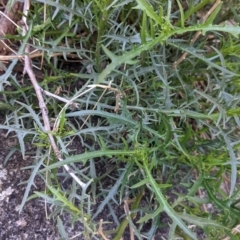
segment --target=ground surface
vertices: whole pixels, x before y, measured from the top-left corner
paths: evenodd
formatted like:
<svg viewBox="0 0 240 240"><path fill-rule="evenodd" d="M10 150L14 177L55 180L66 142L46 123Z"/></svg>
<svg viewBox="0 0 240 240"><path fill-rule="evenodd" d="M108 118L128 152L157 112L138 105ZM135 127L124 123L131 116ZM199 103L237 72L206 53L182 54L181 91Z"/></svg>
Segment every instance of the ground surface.
<svg viewBox="0 0 240 240"><path fill-rule="evenodd" d="M1 131L0 138L0 208L0 239L4 240L17 239L21 240L28 239L48 239L50 240L59 239L54 226L50 221L46 220L44 207L44 203L39 200L33 200L27 203L20 215L18 209L25 191L25 185L20 185L18 184L29 179L30 170L21 170L21 168L31 165L32 158L28 158L27 160L23 160L21 154L17 152L10 158L6 166L3 166L4 160L7 155L8 154L12 144L16 144L15 139L10 137L5 138L3 131ZM35 180L36 186L36 190L41 191L44 187L43 182L39 179Z"/></svg>

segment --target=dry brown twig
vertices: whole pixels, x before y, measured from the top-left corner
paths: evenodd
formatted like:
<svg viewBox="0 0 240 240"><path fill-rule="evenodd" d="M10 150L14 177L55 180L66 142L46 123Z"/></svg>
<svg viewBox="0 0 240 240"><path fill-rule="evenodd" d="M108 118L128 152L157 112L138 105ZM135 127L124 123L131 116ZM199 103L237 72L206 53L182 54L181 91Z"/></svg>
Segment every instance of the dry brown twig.
<svg viewBox="0 0 240 240"><path fill-rule="evenodd" d="M0 55L0 60L2 61L6 61L16 59L24 59L24 55L17 55L13 50L11 51L15 53L14 55ZM32 58L36 58L40 57L45 54L44 53L43 51L35 50L29 53L29 57L32 59ZM50 57L61 56L63 55L63 53L59 53L55 52L57 53L52 53L50 56ZM76 58L78 57L77 54L66 54L67 57ZM74 61L80 62L83 60L76 60Z"/></svg>
<svg viewBox="0 0 240 240"><path fill-rule="evenodd" d="M10 46L7 43L6 45L6 41L4 38L6 34L14 34L18 25L19 24L15 24L20 20L21 17L20 12L21 12L23 7L23 3L18 1L16 1L12 4L11 5L12 1L8 1L3 14L2 12L0 15L0 37L4 39L0 41L0 53L4 53L12 50Z"/></svg>
<svg viewBox="0 0 240 240"><path fill-rule="evenodd" d="M221 2L221 0L217 0L210 10L207 13L203 18L202 21L202 23L205 23L208 18L212 13L218 6ZM174 63L172 68L175 69L176 69L176 68L181 62L185 60L188 54L188 52L186 52L175 62ZM198 38L201 34L201 31L197 31L191 41L191 44L193 44Z"/></svg>
<svg viewBox="0 0 240 240"><path fill-rule="evenodd" d="M103 231L102 225L103 221L103 219L101 219L99 225L98 232L104 240L109 240L105 235Z"/></svg>
<svg viewBox="0 0 240 240"><path fill-rule="evenodd" d="M234 235L236 235L240 233L240 224L238 225L234 228L232 229L231 233ZM230 240L230 237L227 237L222 240Z"/></svg>
<svg viewBox="0 0 240 240"><path fill-rule="evenodd" d="M26 44L25 51L26 55L24 55L24 72L27 73L30 79L36 93L36 95L38 99L40 109L41 109L45 130L48 135L50 143L55 155L59 161L63 161L63 157L60 150L59 149L51 132L50 122L48 116L48 110L44 101L43 95L42 94L42 90L37 81L34 73L32 67L31 60L29 56L30 50L29 51L30 47L29 44ZM27 32L28 27L26 17L23 17L28 15L28 12L30 7L29 2L26 0L24 2L24 8L22 21L23 21L22 31L22 35L25 36ZM65 169L78 184L84 189L86 188L87 184L86 184L79 179L72 171L69 166L65 164L63 166Z"/></svg>
<svg viewBox="0 0 240 240"><path fill-rule="evenodd" d="M127 200L124 200L124 209L126 216L127 219L131 218L131 214L129 209L129 205L128 203L132 201L130 200L131 201ZM130 224L129 223L130 238L130 240L134 240L134 231Z"/></svg>

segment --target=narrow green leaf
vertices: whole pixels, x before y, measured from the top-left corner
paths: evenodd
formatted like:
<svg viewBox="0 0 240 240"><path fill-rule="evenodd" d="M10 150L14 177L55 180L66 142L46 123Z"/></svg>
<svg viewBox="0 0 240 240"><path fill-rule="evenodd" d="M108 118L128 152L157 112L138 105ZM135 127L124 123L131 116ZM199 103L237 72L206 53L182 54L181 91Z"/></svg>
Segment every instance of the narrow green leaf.
<svg viewBox="0 0 240 240"><path fill-rule="evenodd" d="M60 217L58 215L57 220L57 224L59 231L60 234L63 239L68 239L68 235L66 231L65 230L63 223Z"/></svg>
<svg viewBox="0 0 240 240"><path fill-rule="evenodd" d="M139 188L139 187L144 185L148 183L149 182L148 179L143 179L145 180L142 180L139 182L130 187L130 188L134 189L135 188Z"/></svg>
<svg viewBox="0 0 240 240"><path fill-rule="evenodd" d="M143 12L142 23L141 27L141 31L140 36L141 34L141 40L142 44L146 44L147 40L146 42L147 35L146 37L147 25L147 16L145 12Z"/></svg>
<svg viewBox="0 0 240 240"><path fill-rule="evenodd" d="M117 240L121 239L128 224L129 224L129 220L131 219L127 218L124 218L123 220L117 228L116 234L114 238L113 239L113 240ZM138 209L140 202L144 194L141 191L136 197L134 200L133 204L132 205L131 211L132 212L137 209ZM133 219L136 215L136 213L131 213L130 215L131 218Z"/></svg>
<svg viewBox="0 0 240 240"><path fill-rule="evenodd" d="M115 0L105 9L108 10L112 7L115 8L116 8L124 6L134 1L132 0L126 0L122 2L118 3L119 1L120 0ZM116 4L117 3L119 4Z"/></svg>
<svg viewBox="0 0 240 240"><path fill-rule="evenodd" d="M24 195L22 199L22 201L19 208L19 212L20 214L26 202L30 191L32 187L33 186L35 185L34 181L36 176L39 171L39 169L43 163L44 160L46 159L47 155L43 155L38 161L38 162L34 167L31 173L31 175L27 182L27 187L25 189Z"/></svg>
<svg viewBox="0 0 240 240"><path fill-rule="evenodd" d="M220 130L223 136L229 153L231 165L231 173L230 190L229 194L230 196L232 195L236 185L237 181L237 167L238 161L233 149L231 142L227 135L221 130Z"/></svg>
<svg viewBox="0 0 240 240"><path fill-rule="evenodd" d="M219 70L223 72L224 73L229 74L231 76L237 75L236 73L232 72L227 69L222 67L223 66L220 66L215 63L210 59L206 58L203 56L191 50L191 48L187 48L179 45L173 44L175 43L168 42L168 44L173 46L177 48L182 50L183 52L187 52L192 55L201 60L210 66Z"/></svg>
<svg viewBox="0 0 240 240"><path fill-rule="evenodd" d="M235 209L230 206L229 207L228 201L224 201L217 198L215 195L214 189L212 189L210 185L208 180L204 180L203 182L206 189L208 193L209 199L211 199L213 203L215 203L217 207L221 210L225 210L226 212L230 214L231 218L234 218L239 219L240 211L240 209Z"/></svg>
<svg viewBox="0 0 240 240"><path fill-rule="evenodd" d="M201 174L194 183L192 187L188 190L188 192L187 196L193 196L199 189L201 185L203 180L203 176Z"/></svg>
<svg viewBox="0 0 240 240"><path fill-rule="evenodd" d="M217 7L208 18L205 23L207 25L213 24L213 22L215 19L217 15L221 9L223 2L221 2Z"/></svg>
<svg viewBox="0 0 240 240"><path fill-rule="evenodd" d="M163 208L172 220L173 221L188 235L192 238L192 239L197 240L197 239L194 233L191 231L189 229L185 224L178 216L175 212L171 207L162 193L152 175L149 169L146 161L144 161L144 165L143 163L144 169L149 180L149 182L153 189L157 199L158 199L160 205L163 205Z"/></svg>
<svg viewBox="0 0 240 240"><path fill-rule="evenodd" d="M118 56L117 56L110 51L103 45L102 44L102 48L106 55L110 58L112 62L118 62Z"/></svg>
<svg viewBox="0 0 240 240"><path fill-rule="evenodd" d="M49 189L56 198L56 200L61 202L63 205L64 206L69 208L69 209L77 214L81 214L81 210L80 212L79 208L75 207L75 205L64 196L60 191L61 190L58 190L51 186L47 184L48 189Z"/></svg>
<svg viewBox="0 0 240 240"><path fill-rule="evenodd" d="M182 219L186 221L190 222L195 225L202 227L202 228L206 226L210 226L214 227L221 228L228 230L229 230L229 228L223 225L218 223L218 222L208 218L203 217L205 218L198 217L194 215L192 215L185 213L181 213L183 214L178 213L177 215Z"/></svg>
<svg viewBox="0 0 240 240"><path fill-rule="evenodd" d="M135 7L133 8L137 9L141 9L144 12L146 12L147 16L154 20L154 21L160 25L161 25L162 22L159 17L156 13L153 8L147 1L143 0L137 0L135 1L139 4Z"/></svg>
<svg viewBox="0 0 240 240"><path fill-rule="evenodd" d="M138 122L131 119L131 118L120 115L115 114L102 111L94 110L81 110L83 111L78 111L66 114L66 117L82 116L87 115L94 115L101 116L105 118L115 120L119 123L120 122L124 124L128 124L135 127L137 124L138 126ZM143 125L144 130L145 130L157 137L164 140L164 136L163 136L153 129L145 125ZM156 109L155 110L156 112Z"/></svg>
<svg viewBox="0 0 240 240"><path fill-rule="evenodd" d="M134 151L115 150L104 150L106 151L101 151L87 152L82 154L78 154L73 156L66 156L64 160L62 161L57 162L48 166L43 169L40 170L40 172L42 172L57 168L58 168L66 164L70 164L76 162L82 162L84 165L90 159L98 157L115 155L116 156L120 155L121 156L127 155L130 156L134 154Z"/></svg>
<svg viewBox="0 0 240 240"><path fill-rule="evenodd" d="M177 0L177 2L179 9L180 13L180 17L181 27L184 28L184 23L185 19L184 18L184 14L182 6L179 0Z"/></svg>
<svg viewBox="0 0 240 240"><path fill-rule="evenodd" d="M192 4L194 5L190 7L186 12L184 18L184 22L192 15L198 11L199 10L203 8L204 6L210 2L210 0L204 0L200 1L197 5ZM181 22L181 18L176 24L176 26L180 26Z"/></svg>
<svg viewBox="0 0 240 240"><path fill-rule="evenodd" d="M137 222L139 223L143 223L149 221L151 219L153 219L159 214L163 211L163 207L161 205L159 208L152 213L151 214L149 213L150 214L145 214L145 216L140 218Z"/></svg>
<svg viewBox="0 0 240 240"><path fill-rule="evenodd" d="M124 177L127 170L127 165L126 167L117 180L114 185L110 188L108 193L107 196L106 195L103 201L102 201L97 210L92 217L92 219L93 219L98 216L99 213L102 212L103 208L108 204L110 200L113 200L115 195L116 195L119 188L122 182L122 180Z"/></svg>

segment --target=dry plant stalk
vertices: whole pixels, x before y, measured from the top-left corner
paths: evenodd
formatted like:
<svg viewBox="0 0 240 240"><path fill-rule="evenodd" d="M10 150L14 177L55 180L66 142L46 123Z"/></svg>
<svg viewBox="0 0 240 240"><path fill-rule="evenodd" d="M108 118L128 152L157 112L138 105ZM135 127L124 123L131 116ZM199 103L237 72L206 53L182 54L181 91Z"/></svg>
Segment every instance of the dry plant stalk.
<svg viewBox="0 0 240 240"><path fill-rule="evenodd" d="M126 217L128 220L130 216L130 219L132 215L134 219L135 215L134 217L133 214L130 213L129 206L129 202L131 202L131 199L130 201L128 200L124 200L124 209L126 216ZM130 224L129 223L130 238L130 240L134 240L134 231Z"/></svg>
<svg viewBox="0 0 240 240"><path fill-rule="evenodd" d="M16 0L15 0L13 4L11 4L11 1L8 1L7 5L6 5L4 13L0 12L0 40L0 53L4 55L5 54L10 51L12 51L10 45L4 38L7 35L5 34L10 34L12 35L16 33L16 29L17 23L21 18L21 13L23 10L23 3Z"/></svg>
<svg viewBox="0 0 240 240"><path fill-rule="evenodd" d="M105 235L103 231L102 224L103 223L103 219L101 219L99 225L98 232L100 236L101 234L101 237L105 240L109 240Z"/></svg>
<svg viewBox="0 0 240 240"><path fill-rule="evenodd" d="M49 119L48 114L48 110L46 105L44 101L43 94L42 90L38 83L35 75L32 68L31 60L29 56L30 51L30 47L29 44L26 44L25 51L26 55L24 57L24 72L27 73L33 86L36 93L36 95L38 99L40 109L41 109L43 121L44 123L45 131L48 135L50 143L55 155L59 161L63 161L63 157L56 143L52 133ZM25 36L27 32L28 27L26 17L28 14L29 8L30 8L28 0L25 0L24 5L23 16L22 20L23 24L22 29L22 35ZM72 171L70 167L67 165L62 165L65 169L70 175L83 189L86 188L86 184L79 179Z"/></svg>

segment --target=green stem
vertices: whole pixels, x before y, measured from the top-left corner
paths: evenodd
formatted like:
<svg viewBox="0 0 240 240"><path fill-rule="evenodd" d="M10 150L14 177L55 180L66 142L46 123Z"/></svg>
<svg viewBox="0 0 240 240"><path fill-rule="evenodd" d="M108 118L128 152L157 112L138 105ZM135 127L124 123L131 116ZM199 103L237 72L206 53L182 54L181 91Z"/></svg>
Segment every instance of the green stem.
<svg viewBox="0 0 240 240"><path fill-rule="evenodd" d="M99 11L98 7L94 9L95 11L95 16L99 16L97 19L97 28L98 26L97 33L97 38L95 54L97 69L98 72L100 73L102 70L103 69L101 65L101 43L102 37L104 34L106 27L107 20L109 17L109 13L107 7L110 3L109 2L111 1L107 1L107 2L103 8Z"/></svg>
<svg viewBox="0 0 240 240"><path fill-rule="evenodd" d="M192 239L197 240L196 236L191 232L185 224L177 215L173 209L169 204L164 196L161 191L157 183L152 176L152 175L149 169L148 164L147 158L145 159L144 157L143 162L143 166L147 176L149 180L149 182L155 193L156 197L159 202L160 205L162 205L164 210L175 223L188 235L192 238Z"/></svg>
<svg viewBox="0 0 240 240"><path fill-rule="evenodd" d="M126 218L125 218L118 227L117 230L117 232L114 238L113 239L113 240L117 240L121 239L124 233L124 231L129 223L128 219ZM140 201L142 198L144 194L142 193L145 191L140 191L142 192L138 194L132 206L131 212L132 211L133 211L137 209L139 205ZM136 215L136 213L131 213L129 217L133 220Z"/></svg>

